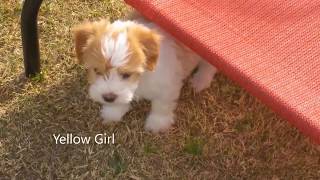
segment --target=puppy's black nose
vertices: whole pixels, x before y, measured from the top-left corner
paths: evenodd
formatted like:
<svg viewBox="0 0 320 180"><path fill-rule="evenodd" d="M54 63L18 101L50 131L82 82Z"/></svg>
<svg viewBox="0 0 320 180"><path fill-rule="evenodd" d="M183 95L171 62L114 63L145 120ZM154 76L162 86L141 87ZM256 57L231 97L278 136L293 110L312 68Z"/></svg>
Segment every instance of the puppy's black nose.
<svg viewBox="0 0 320 180"><path fill-rule="evenodd" d="M108 93L103 95L102 94L103 99L107 102L111 102L110 103L115 101L115 100L117 97L117 95L113 93Z"/></svg>

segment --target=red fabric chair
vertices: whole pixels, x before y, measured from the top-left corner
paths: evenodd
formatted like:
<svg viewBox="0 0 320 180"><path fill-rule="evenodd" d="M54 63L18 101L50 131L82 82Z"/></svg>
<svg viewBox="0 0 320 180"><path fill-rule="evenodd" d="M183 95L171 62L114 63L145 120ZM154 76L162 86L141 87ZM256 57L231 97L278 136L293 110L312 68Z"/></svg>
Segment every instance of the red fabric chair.
<svg viewBox="0 0 320 180"><path fill-rule="evenodd" d="M320 143L320 0L274 0L270 1L248 0L169 0L126 0L126 2L135 8L142 14L158 24L178 39L197 52L228 76L272 108L276 112L318 143Z"/></svg>

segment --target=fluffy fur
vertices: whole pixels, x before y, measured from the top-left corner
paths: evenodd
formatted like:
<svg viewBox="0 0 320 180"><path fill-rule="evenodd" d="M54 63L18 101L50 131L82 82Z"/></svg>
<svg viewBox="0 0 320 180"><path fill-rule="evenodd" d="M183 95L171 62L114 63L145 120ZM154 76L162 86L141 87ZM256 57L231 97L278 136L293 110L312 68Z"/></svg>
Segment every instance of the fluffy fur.
<svg viewBox="0 0 320 180"><path fill-rule="evenodd" d="M120 121L123 116L130 108L130 102L135 99L145 98L151 100L152 106L151 111L146 121L145 129L154 132L162 132L170 128L174 121L174 112L176 105L184 79L198 66L198 70L191 80L192 85L198 92L210 86L211 81L216 71L216 69L190 50L176 41L154 24L142 18L139 18L134 20L116 21L111 24L105 20L85 23L73 28L76 52L79 63L84 65L88 71L89 89L89 95L93 100L102 104L101 115L104 123Z"/></svg>

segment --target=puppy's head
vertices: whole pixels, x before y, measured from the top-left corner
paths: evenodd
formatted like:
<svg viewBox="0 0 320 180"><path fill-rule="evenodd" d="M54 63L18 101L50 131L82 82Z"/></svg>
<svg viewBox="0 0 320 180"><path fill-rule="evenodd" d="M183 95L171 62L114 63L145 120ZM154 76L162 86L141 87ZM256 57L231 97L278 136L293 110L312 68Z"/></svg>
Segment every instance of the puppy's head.
<svg viewBox="0 0 320 180"><path fill-rule="evenodd" d="M131 21L116 21L111 24L107 20L102 20L97 22L89 22L76 26L73 30L76 54L79 63L85 66L88 72L88 80L90 85L89 90L89 94L92 99L103 104L116 104L129 103L133 98L134 93L138 85L141 74L147 71L153 71L156 66L159 53L160 36L154 31L144 26Z"/></svg>

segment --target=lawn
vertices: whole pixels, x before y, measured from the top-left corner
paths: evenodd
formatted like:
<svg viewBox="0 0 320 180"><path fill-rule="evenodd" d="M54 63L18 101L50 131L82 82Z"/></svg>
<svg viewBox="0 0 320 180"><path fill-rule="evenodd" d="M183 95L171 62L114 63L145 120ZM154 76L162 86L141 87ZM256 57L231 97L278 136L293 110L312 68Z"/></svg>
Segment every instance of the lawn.
<svg viewBox="0 0 320 180"><path fill-rule="evenodd" d="M113 20L124 16L127 10L123 2L115 0L44 0L39 17L39 25L42 67L42 74L29 80L23 77L23 65L20 29L21 0L5 0L0 3L0 179L8 179L16 177L16 179L130 179L320 179L320 147L313 144L297 130L235 84L219 73L209 89L197 95L188 85L183 88L176 114L178 118L173 129L166 134L156 135L143 131L144 120L151 106L145 101L134 104L134 109L127 114L121 123L104 126L100 123L99 106L88 98L85 70L76 64L70 27L86 19L94 20L107 17ZM99 133L115 134L115 144L109 145L90 144L86 145L56 145L53 135L71 133L81 136L94 136Z"/></svg>

